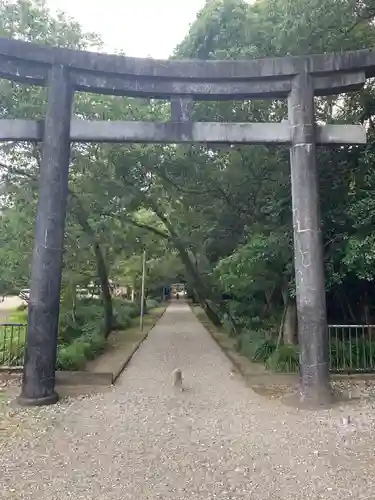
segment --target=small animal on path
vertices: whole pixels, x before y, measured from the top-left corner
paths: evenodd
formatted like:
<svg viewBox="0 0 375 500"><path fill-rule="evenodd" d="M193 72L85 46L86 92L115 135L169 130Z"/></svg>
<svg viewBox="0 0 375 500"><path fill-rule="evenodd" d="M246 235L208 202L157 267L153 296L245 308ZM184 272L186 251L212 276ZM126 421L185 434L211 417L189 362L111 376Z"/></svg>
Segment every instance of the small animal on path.
<svg viewBox="0 0 375 500"><path fill-rule="evenodd" d="M182 382L182 373L181 369L174 369L172 373L172 385L182 391L183 391Z"/></svg>

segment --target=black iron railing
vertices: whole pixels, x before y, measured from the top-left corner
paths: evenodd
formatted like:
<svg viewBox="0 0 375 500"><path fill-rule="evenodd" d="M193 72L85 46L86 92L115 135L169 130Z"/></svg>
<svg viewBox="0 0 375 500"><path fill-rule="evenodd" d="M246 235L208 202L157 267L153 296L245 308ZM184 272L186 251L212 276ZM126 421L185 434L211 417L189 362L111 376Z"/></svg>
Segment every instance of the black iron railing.
<svg viewBox="0 0 375 500"><path fill-rule="evenodd" d="M375 372L375 325L328 325L329 341L329 353L330 371L333 373L368 372ZM21 367L23 364L24 350L27 328L27 324L17 323L0 323L0 367Z"/></svg>
<svg viewBox="0 0 375 500"><path fill-rule="evenodd" d="M8 323L0 323L0 367L15 367L23 365L24 350L27 326L26 324Z"/></svg>
<svg viewBox="0 0 375 500"><path fill-rule="evenodd" d="M375 372L375 325L329 325L328 329L329 333L330 359L330 370L333 372Z"/></svg>

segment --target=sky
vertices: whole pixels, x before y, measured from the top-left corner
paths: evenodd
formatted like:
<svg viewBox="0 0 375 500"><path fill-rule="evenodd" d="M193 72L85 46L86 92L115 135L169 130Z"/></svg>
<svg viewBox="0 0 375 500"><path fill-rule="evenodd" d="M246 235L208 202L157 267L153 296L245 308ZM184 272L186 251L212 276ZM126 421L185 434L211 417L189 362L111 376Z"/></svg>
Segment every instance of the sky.
<svg viewBox="0 0 375 500"><path fill-rule="evenodd" d="M61 10L77 20L85 31L92 31L101 35L105 45L104 50L109 53L119 49L123 50L128 56L162 58L168 58L177 44L184 38L188 31L191 23L195 20L197 12L204 6L206 0L100 0L96 2L92 0L47 0L47 4L52 11Z"/></svg>

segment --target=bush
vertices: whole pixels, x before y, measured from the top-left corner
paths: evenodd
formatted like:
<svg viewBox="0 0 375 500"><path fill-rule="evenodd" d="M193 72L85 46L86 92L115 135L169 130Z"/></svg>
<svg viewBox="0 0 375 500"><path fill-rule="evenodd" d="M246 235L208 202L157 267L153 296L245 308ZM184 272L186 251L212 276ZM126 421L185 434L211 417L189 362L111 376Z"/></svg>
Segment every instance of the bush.
<svg viewBox="0 0 375 500"><path fill-rule="evenodd" d="M256 362L260 362L265 363L271 355L275 352L276 348L276 343L272 340L265 340L263 341L258 343L256 346L255 352L252 360Z"/></svg>
<svg viewBox="0 0 375 500"><path fill-rule="evenodd" d="M299 371L299 351L298 346L293 345L289 344L285 344L274 350L272 354L267 358L265 362L266 368L276 372L291 373L295 373Z"/></svg>
<svg viewBox="0 0 375 500"><path fill-rule="evenodd" d="M120 328L126 328L130 326L131 320L140 316L141 309L139 302L132 302L128 300L120 299L117 298L113 300L115 317L118 324ZM146 312L158 306L159 302L154 299L147 299L146 304Z"/></svg>
<svg viewBox="0 0 375 500"><path fill-rule="evenodd" d="M121 299L115 299L113 304L114 306L114 313L115 319L117 323L117 328L122 328L124 329L130 326L131 322L131 319L136 318L140 313L140 307L137 303Z"/></svg>
<svg viewBox="0 0 375 500"><path fill-rule="evenodd" d="M132 322L131 318L126 314L125 313L117 316L116 317L115 329L120 330L122 330L130 327Z"/></svg>
<svg viewBox="0 0 375 500"><path fill-rule="evenodd" d="M146 306L147 310L153 309L157 307L159 304L159 302L155 299L147 299L146 302Z"/></svg>
<svg viewBox="0 0 375 500"><path fill-rule="evenodd" d="M264 363L265 367L270 370L278 372L298 372L299 368L299 351L298 346L290 345L280 345L277 349L275 339L265 339L265 332L258 331L256 332L245 332L240 335L237 341L237 348L238 352L254 362Z"/></svg>
<svg viewBox="0 0 375 500"><path fill-rule="evenodd" d="M94 359L104 351L106 346L106 340L99 334L85 334L76 339L69 345L60 347L58 351L57 360L57 364L56 362L57 369L64 370L83 370L87 361Z"/></svg>
<svg viewBox="0 0 375 500"><path fill-rule="evenodd" d="M56 368L62 370L81 370L85 367L86 361L85 352L85 345L77 339L72 344L59 348L57 356Z"/></svg>
<svg viewBox="0 0 375 500"><path fill-rule="evenodd" d="M67 311L61 310L59 324L59 343L65 345L69 345L76 339L82 336L84 332L89 333L100 332L103 324L103 309L101 305L89 299L89 300L80 301L77 305L74 319L72 316L72 311Z"/></svg>
<svg viewBox="0 0 375 500"><path fill-rule="evenodd" d="M266 342L265 337L265 332L261 331L251 331L245 330L237 337L236 346L236 350L241 354L253 361L258 361L263 362L263 358L259 357L258 351L261 346Z"/></svg>

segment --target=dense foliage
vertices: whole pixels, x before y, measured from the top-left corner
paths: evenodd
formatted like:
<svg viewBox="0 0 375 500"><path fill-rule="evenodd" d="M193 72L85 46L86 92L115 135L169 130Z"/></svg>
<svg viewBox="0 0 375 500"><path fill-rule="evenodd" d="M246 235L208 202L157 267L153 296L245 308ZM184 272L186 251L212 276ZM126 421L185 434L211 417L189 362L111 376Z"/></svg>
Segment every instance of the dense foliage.
<svg viewBox="0 0 375 500"><path fill-rule="evenodd" d="M297 359L294 287L289 153L286 147L247 147L207 148L199 146L92 145L82 144L73 148L62 296L62 308L67 312L75 310L75 286L84 286L94 280L100 284L105 312L105 333L112 329L115 316L107 288L109 276L125 286L139 289L141 253L147 247L150 293L174 281L187 280L191 291L215 323L226 322L234 335L238 335L241 350L264 355L251 345L256 341L272 355L276 344L288 344L288 360ZM372 230L375 220L375 176L372 162L375 156L374 125L375 96L373 82L369 81L362 92L315 100L318 120L327 123L362 123L368 128L368 146L362 147L318 148L318 161L325 256L328 313L330 322L371 324L374 316L375 237ZM174 54L175 58L225 59L319 53L375 47L375 3L371 0L258 0L250 4L242 0L208 0ZM5 144L3 148L3 169L6 186L0 223L0 287L4 290L15 290L28 285L40 151L33 145ZM74 21L66 17L53 18L41 1L19 0L13 4L0 2L0 34L50 44L81 48L101 46L98 37L84 33ZM78 94L74 112L79 117L102 119L166 119L170 111L167 103L124 98ZM287 116L286 103L281 101L246 101L242 102L196 103L194 112L196 120L245 121L280 121ZM45 106L45 90L0 81L1 117L42 117Z"/></svg>

